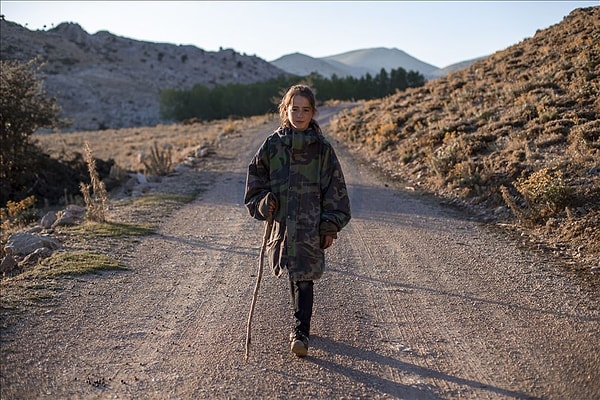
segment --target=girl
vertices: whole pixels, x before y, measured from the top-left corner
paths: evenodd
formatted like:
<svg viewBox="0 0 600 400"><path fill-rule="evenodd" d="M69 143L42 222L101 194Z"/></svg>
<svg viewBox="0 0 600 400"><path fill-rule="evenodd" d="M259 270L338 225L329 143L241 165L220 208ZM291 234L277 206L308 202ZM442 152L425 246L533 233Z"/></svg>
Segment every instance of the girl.
<svg viewBox="0 0 600 400"><path fill-rule="evenodd" d="M294 85L286 92L279 105L280 125L263 143L251 161L248 168L244 202L251 216L259 220L270 220L274 224L266 250L269 263L275 275L280 277L286 269L290 282L291 298L294 310L295 325L290 337L291 351L299 357L305 357L308 351L311 319L313 308L313 281L319 279L324 271L324 250L331 246L338 233L350 220L350 204L342 170L333 148L323 136L320 128L314 118L317 111L314 93L307 85Z"/></svg>

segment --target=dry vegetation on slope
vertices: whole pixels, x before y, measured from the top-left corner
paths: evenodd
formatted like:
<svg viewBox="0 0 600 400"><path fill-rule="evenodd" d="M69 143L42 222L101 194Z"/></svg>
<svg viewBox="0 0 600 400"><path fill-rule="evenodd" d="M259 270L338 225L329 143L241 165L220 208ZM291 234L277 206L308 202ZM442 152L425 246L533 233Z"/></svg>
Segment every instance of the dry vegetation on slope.
<svg viewBox="0 0 600 400"><path fill-rule="evenodd" d="M213 148L217 146L221 137L238 131L243 127L254 126L262 123L273 116L266 115L250 118L222 120L186 124L158 125L154 127L142 127L66 133L36 134L34 138L43 151L53 157L61 159L71 159L78 153L83 152L85 142L89 144L94 156L102 160L112 160L121 169L128 171L144 173L145 167L141 160L142 156L150 153L155 143L160 148L170 147L174 164L182 163L187 157L201 147Z"/></svg>
<svg viewBox="0 0 600 400"><path fill-rule="evenodd" d="M334 133L392 177L487 213L489 217L504 223L514 219L518 227L529 232L547 249L557 255L570 257L570 264L582 266L584 271L597 271L600 252L600 7L575 10L559 24L538 32L534 36L459 71L429 82L425 86L366 103L341 115L333 124Z"/></svg>

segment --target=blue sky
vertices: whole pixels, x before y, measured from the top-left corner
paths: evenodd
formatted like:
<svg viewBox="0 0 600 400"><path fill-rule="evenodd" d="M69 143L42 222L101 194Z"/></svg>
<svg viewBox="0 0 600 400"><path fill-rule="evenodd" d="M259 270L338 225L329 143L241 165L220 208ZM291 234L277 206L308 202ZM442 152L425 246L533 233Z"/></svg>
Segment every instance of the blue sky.
<svg viewBox="0 0 600 400"><path fill-rule="evenodd" d="M574 9L600 5L599 1L329 1L171 1L4 1L0 2L0 9L6 20L18 23L32 30L49 29L63 22L76 22L90 34L105 30L119 36L145 41L188 45L192 45L208 51L218 51L220 46L270 61L290 53L298 52L314 57L323 57L360 49L378 47L397 48L424 62L440 67L494 53L535 35L536 31L558 23Z"/></svg>

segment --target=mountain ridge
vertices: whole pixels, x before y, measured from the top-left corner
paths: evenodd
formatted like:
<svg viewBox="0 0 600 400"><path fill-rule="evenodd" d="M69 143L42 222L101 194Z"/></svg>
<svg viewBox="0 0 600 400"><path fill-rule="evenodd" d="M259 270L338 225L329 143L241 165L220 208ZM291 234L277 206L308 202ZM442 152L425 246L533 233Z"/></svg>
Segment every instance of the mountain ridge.
<svg viewBox="0 0 600 400"><path fill-rule="evenodd" d="M351 76L356 77L365 76L369 71L367 68L355 67L336 61L328 61L321 58L315 58L302 53L295 52L281 57L275 60L269 61L274 65L281 69L294 75L305 76L310 74L316 72L325 77L331 78L334 74L339 77Z"/></svg>
<svg viewBox="0 0 600 400"><path fill-rule="evenodd" d="M316 72L330 79L334 74L340 77L351 76L357 78L364 76L368 73L372 75L379 74L382 68L388 70L402 68L407 71L415 71L421 73L427 80L436 78L445 74L440 68L422 61L397 48L376 47L359 49L328 56L315 58L301 53L292 53L270 61L274 65L292 74L305 75ZM469 66L472 61L467 60L453 65Z"/></svg>

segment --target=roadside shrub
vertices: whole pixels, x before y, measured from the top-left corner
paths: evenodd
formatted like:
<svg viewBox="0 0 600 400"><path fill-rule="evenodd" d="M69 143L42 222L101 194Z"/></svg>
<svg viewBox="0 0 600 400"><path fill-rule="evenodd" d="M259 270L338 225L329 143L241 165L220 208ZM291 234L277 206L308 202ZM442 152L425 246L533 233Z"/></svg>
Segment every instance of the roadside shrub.
<svg viewBox="0 0 600 400"><path fill-rule="evenodd" d="M565 184L561 171L552 172L547 168L543 168L533 173L527 178L518 178L515 186L524 198L528 205L541 216L548 214L552 214L563 209L571 192L570 188Z"/></svg>
<svg viewBox="0 0 600 400"><path fill-rule="evenodd" d="M4 230L9 230L26 225L31 222L35 221L38 216L38 211L35 206L36 202L35 196L30 196L20 201L8 201L5 208L0 208L0 227Z"/></svg>
<svg viewBox="0 0 600 400"><path fill-rule="evenodd" d="M5 256L4 247L10 235L19 228L25 226L38 218L38 211L36 207L36 200L35 196L30 196L20 201L8 201L5 208L0 208L0 256Z"/></svg>
<svg viewBox="0 0 600 400"><path fill-rule="evenodd" d="M505 201L519 219L525 222L538 222L558 213L562 211L568 204L569 198L573 191L569 186L565 184L561 171L551 171L547 168L543 168L531 174L529 177L521 177L517 179L514 185L516 189L521 196L525 206L521 207L517 205L517 200L511 195L506 187L501 187L501 192Z"/></svg>
<svg viewBox="0 0 600 400"><path fill-rule="evenodd" d="M41 151L30 141L30 137L37 129L45 127L49 128L57 126L60 122L57 117L59 110L55 98L50 98L43 89L43 82L37 79L37 73L43 64L35 59L26 63L0 60L0 85L2 89L2 95L0 99L0 137L2 145L0 149L0 180L2 184L2 195L0 200L2 204L9 200L17 201L22 199L17 197L35 183L35 174L31 174L40 155Z"/></svg>
<svg viewBox="0 0 600 400"><path fill-rule="evenodd" d="M164 176L168 175L171 171L173 166L172 157L172 145L164 145L162 149L159 148L157 143L155 141L151 150L151 154L146 158L142 160L148 174L153 175L160 176Z"/></svg>
<svg viewBox="0 0 600 400"><path fill-rule="evenodd" d="M429 168L439 177L445 179L454 166L463 159L463 147L459 141L454 140L440 147L430 153L427 159Z"/></svg>

